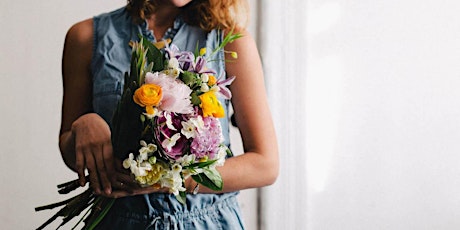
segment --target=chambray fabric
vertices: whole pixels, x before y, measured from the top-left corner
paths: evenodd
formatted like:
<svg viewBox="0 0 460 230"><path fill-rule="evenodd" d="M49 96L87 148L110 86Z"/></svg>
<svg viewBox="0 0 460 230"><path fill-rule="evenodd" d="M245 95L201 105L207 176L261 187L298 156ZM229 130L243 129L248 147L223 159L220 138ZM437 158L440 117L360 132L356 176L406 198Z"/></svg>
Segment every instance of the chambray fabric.
<svg viewBox="0 0 460 230"><path fill-rule="evenodd" d="M117 199L114 205L104 219L99 225L97 229L120 229L124 230L139 229L244 229L236 196L238 192L219 194L187 194L187 206L178 202L174 196L169 194L151 194L128 197ZM124 80L124 75L130 67L131 47L127 44L132 40L139 40L139 33L147 37L152 41L155 41L152 31L147 30L148 26L146 22L138 25L133 23L125 7L103 14L94 17L94 43L91 70L93 77L93 108L110 126L113 114L121 97ZM164 39L171 38L173 43L181 50L194 51L197 47L206 47L209 55L222 41L223 36L217 29L208 33L199 28L185 24L181 19L177 19L172 27L166 33ZM208 66L216 70L219 76L225 71L224 52L219 52L211 59L219 61L208 62ZM226 144L229 145L229 117L220 119ZM220 99L228 115L229 101ZM124 159L127 155L118 157Z"/></svg>

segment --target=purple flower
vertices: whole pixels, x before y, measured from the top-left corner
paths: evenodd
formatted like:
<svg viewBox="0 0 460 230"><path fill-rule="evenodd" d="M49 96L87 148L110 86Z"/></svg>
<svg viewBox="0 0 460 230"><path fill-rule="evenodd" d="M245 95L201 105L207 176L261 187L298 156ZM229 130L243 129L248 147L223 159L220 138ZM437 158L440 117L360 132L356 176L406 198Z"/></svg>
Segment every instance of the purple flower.
<svg viewBox="0 0 460 230"><path fill-rule="evenodd" d="M155 132L155 138L158 142L160 144L161 148L167 157L176 160L182 156L183 156L189 144L189 142L186 137L182 135L180 131L182 128L181 122L184 121L184 117L180 115L176 115L175 113L163 113L163 116L158 117L157 122L157 132Z"/></svg>
<svg viewBox="0 0 460 230"><path fill-rule="evenodd" d="M185 71L192 71L193 69L195 57L193 53L188 51L180 51L178 47L175 44L168 46L165 50L169 59L175 58L178 60L180 68Z"/></svg>
<svg viewBox="0 0 460 230"><path fill-rule="evenodd" d="M225 72L219 76L219 77L216 84L219 88L219 94L221 94L224 99L231 99L232 95L231 91L230 90L227 86L231 84L235 79L235 76L234 76L227 78L225 76Z"/></svg>
<svg viewBox="0 0 460 230"><path fill-rule="evenodd" d="M207 68L207 62L205 58L201 56L199 56L198 58L197 56L196 62L194 68L194 72L201 74L204 73L212 74L216 74L216 72L214 70L210 69Z"/></svg>

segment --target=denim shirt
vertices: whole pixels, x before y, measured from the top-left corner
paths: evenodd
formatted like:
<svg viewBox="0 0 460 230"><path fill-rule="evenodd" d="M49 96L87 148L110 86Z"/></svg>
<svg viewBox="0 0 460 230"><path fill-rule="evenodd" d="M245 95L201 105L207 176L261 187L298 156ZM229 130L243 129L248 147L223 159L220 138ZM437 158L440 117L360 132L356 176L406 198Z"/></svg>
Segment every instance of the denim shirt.
<svg viewBox="0 0 460 230"><path fill-rule="evenodd" d="M187 206L181 205L173 195L157 193L126 197L118 199L102 222L98 225L97 229L203 229L244 229L236 196L238 192L219 194L187 194ZM124 81L124 75L130 68L131 49L128 42L139 40L140 33L155 43L155 39L146 22L139 24L134 24L125 7L117 10L99 15L93 18L94 28L94 40L93 55L91 65L91 71L93 78L93 110L97 113L110 125L112 117L121 98ZM164 38L172 38L172 42L182 51L194 51L198 47L206 47L209 53L220 45L224 35L217 30L206 32L197 27L189 26L179 19L175 21L173 28L167 31ZM208 62L208 67L214 69L219 77L225 71L224 54L223 50L210 59L219 61ZM225 140L225 144L229 145L229 122L228 111L229 101L219 98L224 107L226 116L220 120ZM123 159L127 156L117 156Z"/></svg>
<svg viewBox="0 0 460 230"><path fill-rule="evenodd" d="M110 126L112 117L115 111L118 102L121 98L124 81L124 74L130 69L131 49L129 41L139 41L139 33L148 38L153 42L155 41L152 31L148 30L148 26L146 22L138 25L133 23L125 7L118 10L98 16L94 18L94 40L93 55L91 65L91 70L93 77L93 108ZM174 22L174 26L167 31L164 38L172 38L172 44L176 45L181 51L194 51L198 45L199 48L206 47L208 55L219 46L223 38L223 33L218 30L213 30L208 33L197 27L191 26L179 19ZM224 73L225 69L224 52L221 50L209 58L216 61L207 62L209 68L214 69L217 73L217 77ZM219 98L225 110L226 117L219 119L220 121L226 145L229 146L229 117L228 113L229 101ZM117 156L124 159L127 156Z"/></svg>

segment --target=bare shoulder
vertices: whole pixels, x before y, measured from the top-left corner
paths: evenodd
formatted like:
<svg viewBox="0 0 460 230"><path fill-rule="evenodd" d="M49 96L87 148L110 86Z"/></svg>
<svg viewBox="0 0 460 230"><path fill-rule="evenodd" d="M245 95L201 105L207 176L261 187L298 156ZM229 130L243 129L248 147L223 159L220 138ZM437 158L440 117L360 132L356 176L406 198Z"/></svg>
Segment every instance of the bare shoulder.
<svg viewBox="0 0 460 230"><path fill-rule="evenodd" d="M226 67L227 73L231 76L241 76L240 79L245 78L263 78L262 67L260 58L256 43L250 33L246 30L242 30L238 31L243 37L239 38L225 46L226 54L226 60L230 60L226 63ZM236 59L231 56L232 52L236 52L237 56ZM237 84L235 81L235 85Z"/></svg>
<svg viewBox="0 0 460 230"><path fill-rule="evenodd" d="M248 49L252 51L257 50L256 44L253 37L252 36L246 29L241 29L232 33L238 33L243 36L242 37L226 45L225 49L230 51L243 52ZM225 35L229 34L226 30Z"/></svg>
<svg viewBox="0 0 460 230"><path fill-rule="evenodd" d="M66 35L66 39L65 41L67 46L72 46L68 48L74 48L82 50L86 50L87 49L91 50L93 39L93 19L87 19L79 22L70 27Z"/></svg>

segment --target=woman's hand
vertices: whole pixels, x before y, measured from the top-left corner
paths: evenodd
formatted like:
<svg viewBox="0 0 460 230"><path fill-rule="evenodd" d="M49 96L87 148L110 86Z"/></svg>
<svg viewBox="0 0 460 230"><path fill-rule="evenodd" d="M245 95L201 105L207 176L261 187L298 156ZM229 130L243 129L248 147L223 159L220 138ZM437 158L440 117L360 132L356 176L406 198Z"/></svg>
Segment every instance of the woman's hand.
<svg viewBox="0 0 460 230"><path fill-rule="evenodd" d="M168 192L168 189L160 189L152 187L142 188L135 182L129 170L123 169L121 160L114 158L113 155L111 140L111 132L107 123L98 115L94 113L90 113L80 116L72 125L71 131L75 142L75 158L76 156L75 168L79 177L80 185L84 186L86 182L85 177L85 169L88 169L90 186L96 194L117 198L125 196L144 194L155 192Z"/></svg>
<svg viewBox="0 0 460 230"><path fill-rule="evenodd" d="M112 154L111 132L107 123L98 115L94 113L89 113L81 116L72 123L71 130L75 145L75 168L78 174L80 185L84 186L86 182L85 175L85 169L88 169L90 185L96 194L101 194L103 190L105 194L110 194L112 191L111 179L110 177L115 174L113 152Z"/></svg>

